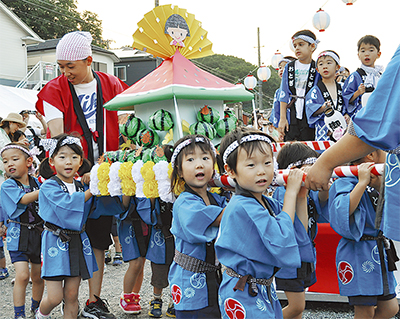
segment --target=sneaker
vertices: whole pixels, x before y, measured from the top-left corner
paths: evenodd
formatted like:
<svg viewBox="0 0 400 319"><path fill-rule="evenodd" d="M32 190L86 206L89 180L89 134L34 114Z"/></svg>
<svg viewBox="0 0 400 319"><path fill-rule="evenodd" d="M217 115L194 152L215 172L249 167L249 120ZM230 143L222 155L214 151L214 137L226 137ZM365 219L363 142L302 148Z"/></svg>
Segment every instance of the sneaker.
<svg viewBox="0 0 400 319"><path fill-rule="evenodd" d="M150 308L148 312L149 317L160 318L162 317L162 300L160 299L154 299L150 301Z"/></svg>
<svg viewBox="0 0 400 319"><path fill-rule="evenodd" d="M122 256L118 255L115 255L113 259L113 261L112 265L114 266L118 266L122 264L122 260L123 262Z"/></svg>
<svg viewBox="0 0 400 319"><path fill-rule="evenodd" d="M131 293L132 294L126 294L122 293L119 304L123 311L128 314L139 314L141 311L141 307L139 303L140 299L140 295Z"/></svg>
<svg viewBox="0 0 400 319"><path fill-rule="evenodd" d="M167 309L166 314L167 317L175 318L176 317L175 312L174 303L172 302L170 302Z"/></svg>
<svg viewBox="0 0 400 319"><path fill-rule="evenodd" d="M107 264L111 262L111 254L109 250L106 250L105 253L105 263Z"/></svg>
<svg viewBox="0 0 400 319"><path fill-rule="evenodd" d="M8 269L7 268L4 268L0 269L0 280L7 279L5 278L9 277Z"/></svg>
<svg viewBox="0 0 400 319"><path fill-rule="evenodd" d="M104 302L100 297L94 296L98 299L94 302L88 303L87 301L86 305L82 311L81 315L86 318L103 319L116 319L116 317L111 313L110 312L107 307L108 303L105 299Z"/></svg>

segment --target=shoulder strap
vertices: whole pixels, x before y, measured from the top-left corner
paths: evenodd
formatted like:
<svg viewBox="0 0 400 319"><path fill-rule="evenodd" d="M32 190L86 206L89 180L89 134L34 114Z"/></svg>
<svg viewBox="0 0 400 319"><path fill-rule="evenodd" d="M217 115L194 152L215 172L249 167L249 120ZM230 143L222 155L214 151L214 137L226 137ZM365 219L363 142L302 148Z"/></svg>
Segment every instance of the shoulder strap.
<svg viewBox="0 0 400 319"><path fill-rule="evenodd" d="M68 189L65 184L64 184L60 178L55 175L54 175L50 178L56 181L64 192L68 193ZM78 181L74 180L74 184L77 192L83 192L84 190L82 183Z"/></svg>
<svg viewBox="0 0 400 319"><path fill-rule="evenodd" d="M287 67L288 75L288 83L289 89L292 95L296 95L295 82L295 61L290 61L292 62L289 62Z"/></svg>
<svg viewBox="0 0 400 319"><path fill-rule="evenodd" d="M355 71L361 76L363 82L365 82L366 77L367 75L365 71L366 70L361 69L363 68L359 68Z"/></svg>

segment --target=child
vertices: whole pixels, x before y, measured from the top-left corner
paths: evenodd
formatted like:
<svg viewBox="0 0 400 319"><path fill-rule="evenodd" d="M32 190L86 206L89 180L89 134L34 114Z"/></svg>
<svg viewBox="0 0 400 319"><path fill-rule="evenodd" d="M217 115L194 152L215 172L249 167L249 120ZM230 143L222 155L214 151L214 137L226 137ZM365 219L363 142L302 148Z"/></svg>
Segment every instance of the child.
<svg viewBox="0 0 400 319"><path fill-rule="evenodd" d="M223 279L219 291L220 308L223 318L231 318L233 313L241 312L249 318L282 318L282 311L274 289L271 285L275 274L280 267L300 267L300 256L294 233L293 223L296 209L307 230L306 217L307 212L306 191L300 190L303 172L299 170L294 170L290 173L283 208L280 202L262 195L273 180L274 172L272 141L268 135L253 129L239 128L224 137L221 143L220 151L223 156L226 172L236 181L236 189L235 194L228 204L220 226L220 231L216 244L217 257L227 268L223 275Z"/></svg>
<svg viewBox="0 0 400 319"><path fill-rule="evenodd" d="M315 265L316 263L316 253L314 240L317 234L317 220L319 223L321 215L326 221L328 218L327 204L328 194L327 190L323 192L309 191L307 197L308 203L307 207L308 217L308 231L305 230L299 218L295 216L294 226L296 238L299 248L301 260L301 268L285 268L280 270L276 275L276 290L284 290L289 304L283 309L283 318L301 318L305 307L305 289L313 285L316 281ZM288 144L283 147L278 154L277 159L279 169L287 169L298 168L307 171L316 160L319 154L308 146L302 143L296 142L297 143ZM284 186L277 188L272 197L283 203L285 192Z"/></svg>
<svg viewBox="0 0 400 319"><path fill-rule="evenodd" d="M315 141L326 141L330 139L328 135L328 129L324 121L325 115L324 111L331 107L341 113L343 113L344 109L342 94L342 86L335 80L336 74L340 67L340 59L337 53L331 50L326 50L319 54L316 63L318 72L321 76L321 78L314 87L310 90L306 96L306 106L305 108L308 122L310 126L315 128ZM335 140L338 139L335 135Z"/></svg>
<svg viewBox="0 0 400 319"><path fill-rule="evenodd" d="M275 128L278 128L278 126L280 119L280 103L279 99L280 95L280 88L278 88L275 92L273 106L269 120L270 120ZM285 56L278 64L279 69L278 70L278 74L281 79L282 79L283 72L286 65L291 62L296 60L296 58L289 56ZM288 123L290 126L290 118L289 116L290 114L288 109L286 118L288 119Z"/></svg>
<svg viewBox="0 0 400 319"><path fill-rule="evenodd" d="M245 313L247 318L282 318L282 311L274 289L271 285L275 274L280 267L291 267L298 268L301 264L300 256L294 233L293 223L296 211L307 230L307 206L306 191L301 188L302 171L295 169L289 175L283 208L280 202L262 195L273 180L274 172L272 141L268 135L253 129L239 128L224 137L221 143L220 151L223 156L226 172L236 181L236 189L235 194L228 204L220 226L220 231L216 245L217 256L221 263L227 267L219 291L220 308L223 318L230 318L235 311Z"/></svg>
<svg viewBox="0 0 400 319"><path fill-rule="evenodd" d="M214 244L225 205L226 198L207 191L207 183L213 177L216 158L216 150L209 139L201 135L189 135L178 140L174 146L174 151L171 161L173 169L171 177L171 190L184 184L184 190L173 204L173 216L171 232L175 237L175 256L169 272L169 280L171 292L175 307L176 318L220 318L221 316L218 305L218 294L220 266L216 259L215 254Z"/></svg>
<svg viewBox="0 0 400 319"><path fill-rule="evenodd" d="M383 70L382 66L375 66L375 62L381 56L380 47L380 43L379 39L371 35L366 35L359 40L357 44L358 50L358 57L362 63L360 67L347 78L343 86L343 96L346 107L346 113L352 118L365 104L363 102L361 97L366 93L370 93L375 89Z"/></svg>
<svg viewBox="0 0 400 319"><path fill-rule="evenodd" d="M2 148L1 153L3 160L5 171L9 178L2 184L1 191L2 208L4 209L6 224L8 228L7 235L7 248L16 273L13 295L15 318L25 318L25 301L26 289L30 276L32 280L32 299L31 312L34 314L42 298L44 283L40 276L41 264L41 234L43 221L38 214L38 199L40 183L33 177L29 175L33 160L28 148L20 144L12 143Z"/></svg>
<svg viewBox="0 0 400 319"><path fill-rule="evenodd" d="M78 292L81 279L89 279L97 269L97 265L90 242L86 234L84 225L88 216L92 203L90 189L85 189L82 184L74 179L75 176L83 162L83 152L80 139L66 134L61 134L54 139L42 140L42 144L49 153L48 163L54 168L56 175L47 180L43 183L39 197L40 209L39 214L45 222L42 237L42 278L46 280L47 295L42 301L36 315L38 319L50 317L50 312L64 299L65 303L64 312L64 318L76 318L78 313Z"/></svg>
<svg viewBox="0 0 400 319"><path fill-rule="evenodd" d="M297 60L287 64L283 73L281 85L280 89L281 91L279 99L280 103L280 118L278 126L279 131L286 141L299 140L307 141L314 140L314 130L310 128L306 116L304 99L309 90L318 82L320 76L316 71L315 62L312 58L312 54L316 49L319 42L313 32L307 30L303 30L295 33L292 38L292 42ZM286 116L287 110L290 109L290 126Z"/></svg>
<svg viewBox="0 0 400 319"><path fill-rule="evenodd" d="M382 177L370 174L374 163L384 163L386 154L383 150L376 150L363 158L352 163L356 165L360 163L358 177L347 177L337 179L332 185L329 192L329 200L330 222L334 230L342 237L337 248L336 261L340 294L348 297L350 305L354 305L355 318L391 318L397 313L399 309L395 291L396 283L393 273L393 266L395 261L391 257L389 247L393 248L393 243L388 241L379 229L374 229L377 203Z"/></svg>

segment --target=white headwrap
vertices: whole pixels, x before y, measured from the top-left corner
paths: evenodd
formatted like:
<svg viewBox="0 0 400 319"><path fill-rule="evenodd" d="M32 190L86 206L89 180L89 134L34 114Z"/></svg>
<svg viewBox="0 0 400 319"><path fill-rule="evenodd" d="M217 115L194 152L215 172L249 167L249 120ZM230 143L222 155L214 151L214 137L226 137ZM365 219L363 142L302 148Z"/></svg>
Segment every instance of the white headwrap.
<svg viewBox="0 0 400 319"><path fill-rule="evenodd" d="M316 61L318 62L318 59L324 56L328 56L332 57L337 64L340 65L340 60L338 56L333 52L329 51L322 51L324 52L320 53Z"/></svg>
<svg viewBox="0 0 400 319"><path fill-rule="evenodd" d="M92 37L90 33L81 31L76 31L64 35L58 43L56 47L56 60L75 61L86 59L87 57L92 55L92 51L91 47Z"/></svg>
<svg viewBox="0 0 400 319"><path fill-rule="evenodd" d="M311 44L315 44L315 48L317 48L317 46L320 42L319 40L315 40L311 37L306 35L299 35L297 36L292 38L292 44L295 40L300 39L301 39Z"/></svg>
<svg viewBox="0 0 400 319"><path fill-rule="evenodd" d="M182 150L182 149L186 147L192 143L192 139L190 137L179 144L175 149L172 155L171 159L171 163L172 167L174 167L176 158ZM209 143L213 151L215 157L217 155L216 150L214 146L209 140L204 138L205 137L195 137L195 143L200 143L198 142L205 143Z"/></svg>
<svg viewBox="0 0 400 319"><path fill-rule="evenodd" d="M41 139L40 141L40 145L47 151L49 151L49 157L53 157L52 156L56 148L58 141L59 140L53 139ZM81 147L82 149L82 146L79 138L74 137L70 136L68 136L64 139L63 139L60 145L60 147L61 147L67 144L75 144Z"/></svg>

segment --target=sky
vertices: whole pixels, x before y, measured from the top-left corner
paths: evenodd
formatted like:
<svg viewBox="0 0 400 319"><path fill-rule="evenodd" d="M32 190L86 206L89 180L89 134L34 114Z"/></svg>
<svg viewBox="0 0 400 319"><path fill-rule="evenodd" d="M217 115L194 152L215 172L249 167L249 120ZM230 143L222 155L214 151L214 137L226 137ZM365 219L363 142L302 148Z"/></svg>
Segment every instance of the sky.
<svg viewBox="0 0 400 319"><path fill-rule="evenodd" d="M310 29L315 33L320 42L315 53L314 58L322 51L328 49L336 51L341 58L341 65L349 68L351 72L355 71L360 65L357 55L357 41L364 35L371 34L379 38L381 42L381 56L375 64L386 67L400 42L398 22L398 0L358 0L351 6L346 6L342 0L256 0L248 1L230 0L177 0L173 1L159 0L159 5L172 4L184 9L193 14L208 33L207 37L213 44L212 51L217 54L232 55L244 59L253 64L258 65L257 44L257 28L260 27L261 62L267 65L271 65L271 58L278 49L283 55L293 55L289 45L291 36L297 31L304 29ZM97 13L103 24L103 38L115 40L111 44L111 48L118 48L125 45L132 45L132 35L136 31L138 22L143 18L145 14L153 9L155 4L155 0L119 0L109 1L87 0L77 0L79 11L87 10ZM313 15L321 8L330 15L330 24L325 32L320 32L312 26Z"/></svg>

